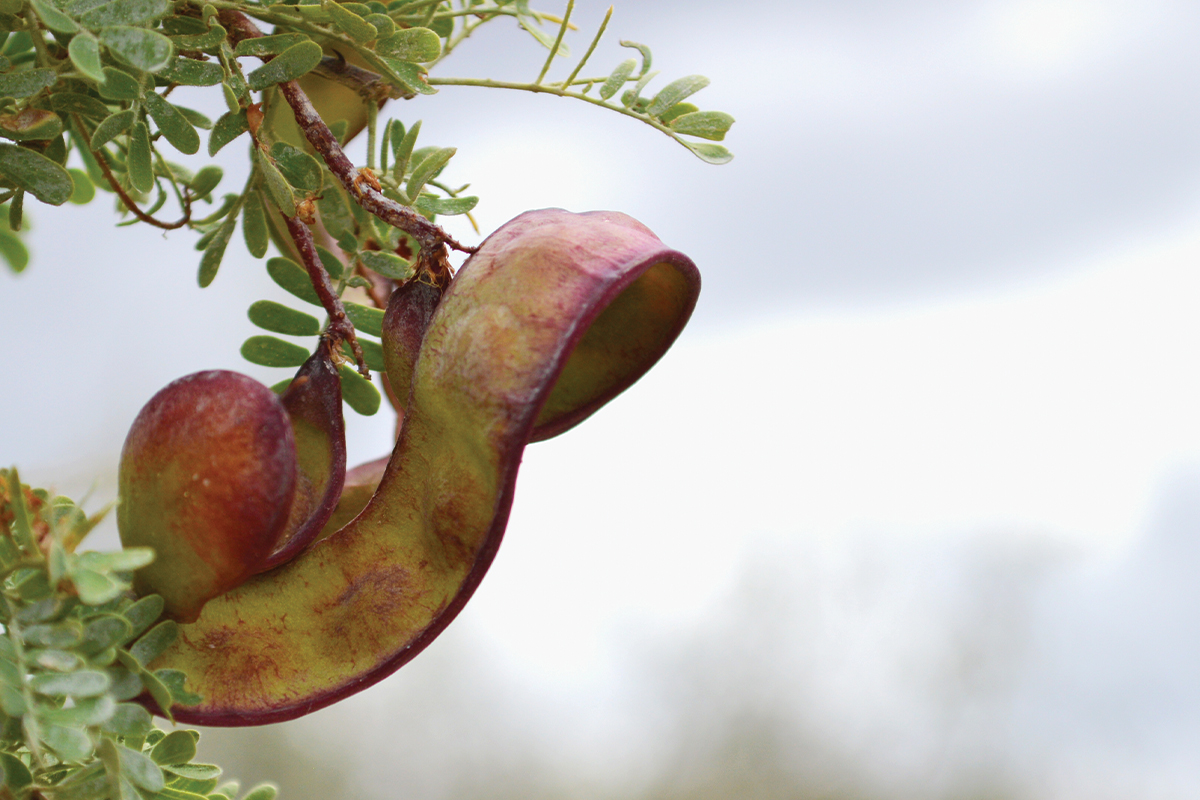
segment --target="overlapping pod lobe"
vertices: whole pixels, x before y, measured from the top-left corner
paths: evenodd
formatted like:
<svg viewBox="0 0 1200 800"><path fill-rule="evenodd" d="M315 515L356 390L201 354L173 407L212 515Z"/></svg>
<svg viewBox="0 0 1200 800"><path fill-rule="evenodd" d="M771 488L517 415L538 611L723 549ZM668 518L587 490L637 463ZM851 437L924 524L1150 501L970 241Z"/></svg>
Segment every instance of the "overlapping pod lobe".
<svg viewBox="0 0 1200 800"><path fill-rule="evenodd" d="M136 574L138 593L157 592L164 597L166 613L184 622L196 619L205 603L255 574L291 557L315 537L330 515L340 494L345 472L345 449L339 378L323 347L303 365L282 398L245 374L221 370L199 372L174 381L152 398L135 419L122 451L119 474L118 526L123 545L155 548L156 561Z"/></svg>
<svg viewBox="0 0 1200 800"><path fill-rule="evenodd" d="M356 517L285 564L255 577L209 602L196 622L181 626L179 639L153 666L183 669L204 701L175 715L184 722L211 725L251 725L287 720L320 708L377 682L413 657L446 627L468 600L494 557L508 516L522 451L531 438L553 436L577 423L639 377L663 354L688 320L699 290L699 276L690 259L666 247L646 228L625 215L609 212L582 214L547 209L524 214L495 231L463 267L438 304L415 360L403 428L371 499ZM385 327L384 350L400 346Z"/></svg>

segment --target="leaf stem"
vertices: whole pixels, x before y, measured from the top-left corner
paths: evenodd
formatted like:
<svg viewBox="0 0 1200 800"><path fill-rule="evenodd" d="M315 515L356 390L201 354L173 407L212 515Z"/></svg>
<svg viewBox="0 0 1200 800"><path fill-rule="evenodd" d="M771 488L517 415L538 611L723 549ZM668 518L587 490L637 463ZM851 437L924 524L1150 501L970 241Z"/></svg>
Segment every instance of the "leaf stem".
<svg viewBox="0 0 1200 800"><path fill-rule="evenodd" d="M572 72L562 84L565 87L570 86L594 51L607 27L613 13L613 6L610 5L602 22L587 50Z"/></svg>
<svg viewBox="0 0 1200 800"><path fill-rule="evenodd" d="M539 74L534 83L536 85L540 85L551 66L554 58L558 53L567 29L572 12L574 8L574 0L568 0L566 10L555 41Z"/></svg>

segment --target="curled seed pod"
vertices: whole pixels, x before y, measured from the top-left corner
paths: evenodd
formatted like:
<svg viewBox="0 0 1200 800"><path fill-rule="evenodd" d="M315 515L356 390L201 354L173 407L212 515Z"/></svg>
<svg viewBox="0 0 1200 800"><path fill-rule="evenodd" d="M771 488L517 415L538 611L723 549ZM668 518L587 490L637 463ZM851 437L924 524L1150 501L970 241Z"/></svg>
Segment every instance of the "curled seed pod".
<svg viewBox="0 0 1200 800"><path fill-rule="evenodd" d="M378 486L358 514L347 503L344 524L280 567L254 577L210 602L154 666L184 670L204 701L175 715L183 722L210 725L249 725L283 721L314 711L381 680L425 648L459 613L488 569L503 536L524 446L536 435L550 436L574 425L650 368L682 329L696 302L700 278L694 265L629 217L609 212L582 214L546 210L526 213L496 231L464 265L438 304L412 368L411 389L400 437L388 462L355 473L348 492L361 499L378 478ZM384 328L384 350L397 346Z"/></svg>
<svg viewBox="0 0 1200 800"><path fill-rule="evenodd" d="M443 294L443 289L418 279L409 281L395 290L389 299L383 322L384 333L390 344L384 351L384 361L391 388L402 409L407 408L414 366L427 330Z"/></svg>

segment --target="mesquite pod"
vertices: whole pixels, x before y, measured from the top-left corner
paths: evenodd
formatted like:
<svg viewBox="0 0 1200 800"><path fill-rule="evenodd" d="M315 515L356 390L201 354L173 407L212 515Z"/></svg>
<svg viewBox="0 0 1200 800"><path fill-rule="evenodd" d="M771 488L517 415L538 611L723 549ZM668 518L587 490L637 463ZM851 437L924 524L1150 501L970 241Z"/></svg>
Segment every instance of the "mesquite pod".
<svg viewBox="0 0 1200 800"><path fill-rule="evenodd" d="M250 725L282 721L313 711L379 681L416 655L450 623L473 593L493 559L504 532L523 449L529 441L554 435L578 423L642 375L668 348L689 318L699 292L699 274L689 258L665 246L643 225L615 211L579 214L552 209L525 213L501 227L468 260L444 294L412 360L411 346L385 324L383 346L397 370L412 370L401 433L388 462L369 465L352 481L356 491L378 484L361 512L290 560L209 601L195 622L181 626L179 639L151 666L184 670L203 700L198 706L175 711L176 720L203 725ZM406 375L396 374L392 386L405 385Z"/></svg>

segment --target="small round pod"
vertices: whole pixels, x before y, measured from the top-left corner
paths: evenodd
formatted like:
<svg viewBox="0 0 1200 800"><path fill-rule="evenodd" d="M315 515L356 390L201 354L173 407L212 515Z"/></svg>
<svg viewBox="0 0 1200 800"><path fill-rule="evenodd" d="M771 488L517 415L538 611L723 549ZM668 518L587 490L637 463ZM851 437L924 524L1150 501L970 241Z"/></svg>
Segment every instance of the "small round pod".
<svg viewBox="0 0 1200 800"><path fill-rule="evenodd" d="M123 546L150 546L157 552L155 561L135 574L135 587L140 594L155 592L163 596L167 613L182 622L195 620L206 602L243 582L258 570L275 547L286 526L297 479L296 449L289 415L275 394L261 383L236 372L213 369L177 379L154 396L138 414L124 443L119 470L118 525Z"/></svg>

